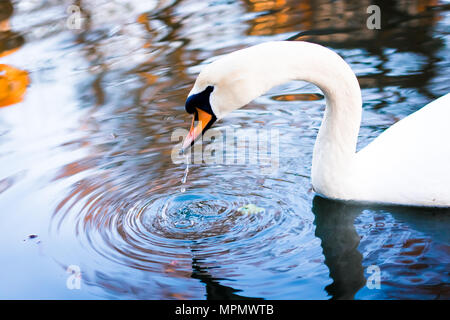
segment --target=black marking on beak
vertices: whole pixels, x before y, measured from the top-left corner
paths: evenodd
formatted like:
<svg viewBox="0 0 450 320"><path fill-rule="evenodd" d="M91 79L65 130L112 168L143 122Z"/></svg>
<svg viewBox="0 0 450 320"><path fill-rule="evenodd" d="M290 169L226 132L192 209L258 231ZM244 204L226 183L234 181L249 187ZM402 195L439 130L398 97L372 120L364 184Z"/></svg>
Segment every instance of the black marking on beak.
<svg viewBox="0 0 450 320"><path fill-rule="evenodd" d="M199 93L195 94L192 95L187 98L185 105L185 109L187 113L192 114L196 112L196 108L198 108L212 115L214 115L210 103L210 95L214 88L213 86L208 86L206 89Z"/></svg>

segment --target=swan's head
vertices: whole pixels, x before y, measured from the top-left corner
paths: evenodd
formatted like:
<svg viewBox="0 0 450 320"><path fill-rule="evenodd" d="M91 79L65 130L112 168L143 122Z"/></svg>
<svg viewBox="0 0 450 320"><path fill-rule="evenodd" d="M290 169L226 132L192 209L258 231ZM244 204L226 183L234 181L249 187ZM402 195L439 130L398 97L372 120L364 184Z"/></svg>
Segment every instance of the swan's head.
<svg viewBox="0 0 450 320"><path fill-rule="evenodd" d="M253 59L252 61L253 52L252 48L247 48L229 54L205 66L197 78L195 83L187 98L185 106L186 112L193 115L192 123L189 133L185 139L182 148L183 150L192 145L198 137L204 134L216 120L221 119L234 110L241 108L260 95L267 89L264 85L264 81L258 72L258 63Z"/></svg>

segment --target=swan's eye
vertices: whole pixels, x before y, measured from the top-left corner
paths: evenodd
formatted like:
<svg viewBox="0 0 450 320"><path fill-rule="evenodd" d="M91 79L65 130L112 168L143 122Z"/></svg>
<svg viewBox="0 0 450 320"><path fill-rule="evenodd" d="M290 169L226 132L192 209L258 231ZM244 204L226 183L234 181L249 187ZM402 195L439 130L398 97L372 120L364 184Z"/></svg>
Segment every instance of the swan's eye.
<svg viewBox="0 0 450 320"><path fill-rule="evenodd" d="M191 114L195 113L196 109L197 108L202 110L212 115L214 114L211 107L209 99L211 93L214 89L214 87L209 85L206 89L201 92L192 95L187 98L185 105L185 109L187 113Z"/></svg>

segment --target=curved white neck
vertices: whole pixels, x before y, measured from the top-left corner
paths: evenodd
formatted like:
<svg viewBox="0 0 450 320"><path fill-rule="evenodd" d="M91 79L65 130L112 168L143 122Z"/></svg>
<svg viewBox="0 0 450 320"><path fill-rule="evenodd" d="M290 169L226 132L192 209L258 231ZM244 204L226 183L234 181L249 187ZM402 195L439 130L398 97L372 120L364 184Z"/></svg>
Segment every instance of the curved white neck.
<svg viewBox="0 0 450 320"><path fill-rule="evenodd" d="M298 48L295 57L290 55L284 60L289 65L291 79L304 80L312 83L319 87L326 97L326 107L323 120L314 147L311 172L311 180L315 191L328 197L344 199L348 198L346 193L351 190L354 182L353 177L355 170L354 165L358 135L361 121L362 107L361 91L356 76L346 62L338 55L332 51L321 46L308 43L302 43ZM296 51L292 48L291 52Z"/></svg>
<svg viewBox="0 0 450 320"><path fill-rule="evenodd" d="M356 150L362 111L362 101L360 88L356 76L344 60L335 53L322 47L318 47L311 55L304 57L305 61L301 62L301 65L307 65L306 69L301 67L297 74L299 79L308 81L318 86L324 94L326 99L326 107L324 117L314 147L311 172L311 178L314 189L318 193L333 198L346 199L350 197L347 193L353 189L354 185Z"/></svg>
<svg viewBox="0 0 450 320"><path fill-rule="evenodd" d="M232 83L227 86L236 86L236 92L246 91L246 95L234 95L243 99L238 101L228 100L227 104L232 107L223 114L231 111L233 105L244 105L273 87L292 80L302 80L310 82L318 86L326 96L326 109L314 148L311 177L313 186L317 193L331 197L346 198L346 190L351 189L353 165L355 159L358 134L361 120L362 106L361 92L356 76L346 62L336 53L322 46L306 42L279 41L265 43L233 53L222 60L223 65L216 67L230 68L236 61L240 61L238 69Z"/></svg>

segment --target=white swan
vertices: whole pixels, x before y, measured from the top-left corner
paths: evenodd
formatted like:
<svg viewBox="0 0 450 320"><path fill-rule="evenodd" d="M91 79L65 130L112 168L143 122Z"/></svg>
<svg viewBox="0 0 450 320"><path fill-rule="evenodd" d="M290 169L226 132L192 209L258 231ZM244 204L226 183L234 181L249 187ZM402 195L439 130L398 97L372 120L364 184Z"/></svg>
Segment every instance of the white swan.
<svg viewBox="0 0 450 320"><path fill-rule="evenodd" d="M436 207L450 207L450 94L441 97L390 127L361 151L356 152L357 139L361 120L362 106L361 92L356 76L346 62L335 52L316 44L305 42L277 41L261 44L231 53L205 66L199 75L186 101L186 111L193 114L196 119L201 121L195 126L193 121L190 132L184 141L183 148L187 148L218 119L225 117L229 112L244 106L273 87L292 80L305 80L318 86L324 93L326 100L326 109L314 148L311 172L312 185L316 193L331 199L405 205Z"/></svg>

